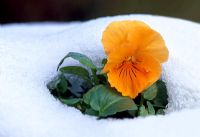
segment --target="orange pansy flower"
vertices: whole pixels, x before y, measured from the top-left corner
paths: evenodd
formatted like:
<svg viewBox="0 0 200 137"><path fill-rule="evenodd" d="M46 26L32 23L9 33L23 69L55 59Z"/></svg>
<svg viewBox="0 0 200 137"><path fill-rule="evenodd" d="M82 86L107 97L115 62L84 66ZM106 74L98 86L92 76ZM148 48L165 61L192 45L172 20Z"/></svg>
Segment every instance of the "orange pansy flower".
<svg viewBox="0 0 200 137"><path fill-rule="evenodd" d="M120 92L121 92L123 96L128 96L134 99L137 95L150 86L160 78L161 72L161 63L167 61L168 57L168 50L163 39L160 34L141 21L130 21L118 21L110 23L103 33L102 40L104 47L106 53L108 57L107 60L108 60L105 66L103 71L107 74L109 82L111 86L116 88Z"/></svg>

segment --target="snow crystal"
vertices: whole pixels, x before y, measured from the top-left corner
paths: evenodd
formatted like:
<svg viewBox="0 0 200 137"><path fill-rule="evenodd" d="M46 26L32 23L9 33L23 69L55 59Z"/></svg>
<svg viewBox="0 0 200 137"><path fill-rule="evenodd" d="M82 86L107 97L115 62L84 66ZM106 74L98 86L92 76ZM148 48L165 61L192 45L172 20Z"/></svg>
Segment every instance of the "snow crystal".
<svg viewBox="0 0 200 137"><path fill-rule="evenodd" d="M85 22L63 23L53 23L19 24L1 25L0 28L0 118L0 137L81 137L109 137L113 136L118 137L131 137L135 136L142 137L150 136L157 137L175 137L179 136L184 137L189 136L196 137L200 136L198 124L200 121L200 87L199 83L200 79L200 65L199 61L200 57L200 25L192 22L179 19L147 15L129 15L125 16L120 16L101 18ZM57 100L51 95L46 87L46 83L56 74L56 67L61 58L71 51L80 52L89 55L97 62L105 56L101 42L101 38L102 32L111 21L124 19L135 20L142 20L161 33L165 40L170 52L170 57L168 62L163 65L163 73L162 77L167 85L169 97L169 103L166 116L151 116L144 118L117 120L110 119L106 120L98 120L94 117L84 115L75 109L64 105ZM66 61L65 64L71 64L71 61Z"/></svg>

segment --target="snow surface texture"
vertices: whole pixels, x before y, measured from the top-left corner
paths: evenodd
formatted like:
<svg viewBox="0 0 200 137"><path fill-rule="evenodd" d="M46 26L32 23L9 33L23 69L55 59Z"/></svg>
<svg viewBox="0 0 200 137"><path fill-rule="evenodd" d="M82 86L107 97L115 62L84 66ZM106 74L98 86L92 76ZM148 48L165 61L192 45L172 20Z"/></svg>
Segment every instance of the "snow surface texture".
<svg viewBox="0 0 200 137"><path fill-rule="evenodd" d="M199 125L200 119L200 87L199 83L200 77L200 65L199 61L200 57L200 24L195 23L178 19L157 16L145 15L129 15L127 16L119 16L102 18L86 22L66 23L18 24L0 26L0 137L112 137L169 137L184 137L189 136L196 137L200 137ZM168 114L165 116L151 116L144 118L117 120L110 119L106 120L98 120L94 117L86 116L82 115L79 111L62 104L51 95L46 87L46 83L57 74L56 69L58 63L62 57L71 51L80 52L88 55L98 62L104 55L101 39L102 32L111 21L120 20L124 19L135 20L142 20L161 33L165 40L170 52L170 57L168 62L163 65L163 79L166 81L169 95L169 105L167 110ZM71 64L73 61L66 61L65 64Z"/></svg>

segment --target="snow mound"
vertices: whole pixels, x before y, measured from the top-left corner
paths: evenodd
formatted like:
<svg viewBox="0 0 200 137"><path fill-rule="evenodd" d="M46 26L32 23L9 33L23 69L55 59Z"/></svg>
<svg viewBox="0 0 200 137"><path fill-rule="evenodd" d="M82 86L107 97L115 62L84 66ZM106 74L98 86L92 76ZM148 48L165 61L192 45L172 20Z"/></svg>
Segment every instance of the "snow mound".
<svg viewBox="0 0 200 137"><path fill-rule="evenodd" d="M112 136L119 137L131 137L135 136L144 137L148 136L157 137L175 137L179 136L184 137L189 136L196 137L200 136L198 125L200 121L200 87L199 83L200 77L200 65L199 61L200 57L200 24L195 23L178 19L157 16L145 15L129 15L125 16L121 16L101 18L85 22L65 23L59 23L13 24L0 26L0 120L0 137L81 137L108 137ZM83 53L88 55L98 62L101 58L105 56L101 42L101 38L102 32L111 21L124 19L135 20L140 20L145 22L153 28L161 33L165 40L170 52L170 57L168 62L163 65L163 73L162 77L167 85L169 97L169 103L166 116L152 116L144 118L117 120L110 119L108 120L97 120L93 117L83 115L77 110L62 104L51 95L46 87L46 83L56 74L56 67L61 58L69 52L72 51ZM71 64L71 60L64 63Z"/></svg>

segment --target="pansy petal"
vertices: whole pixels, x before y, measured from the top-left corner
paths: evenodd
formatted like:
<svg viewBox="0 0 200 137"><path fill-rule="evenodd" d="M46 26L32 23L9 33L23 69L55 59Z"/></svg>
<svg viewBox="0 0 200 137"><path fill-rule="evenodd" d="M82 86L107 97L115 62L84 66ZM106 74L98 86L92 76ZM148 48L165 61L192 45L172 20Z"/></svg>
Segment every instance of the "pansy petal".
<svg viewBox="0 0 200 137"><path fill-rule="evenodd" d="M110 24L106 29L103 34L102 41L106 53L108 57L107 59L107 63L105 66L103 71L107 73L108 79L111 86L116 88L120 92L121 92L123 96L128 96L134 98L140 93L150 86L160 78L161 72L161 64L167 60L169 55L168 50L163 39L160 34L141 21L118 21Z"/></svg>
<svg viewBox="0 0 200 137"><path fill-rule="evenodd" d="M140 21L130 21L126 20L128 21L118 21L110 23L103 33L102 40L102 42L104 46L105 52L108 54L112 51L117 47L121 45L123 45L125 49L126 47L126 45L131 45L136 47L137 45L137 43L133 43L129 41L129 38L133 36L130 35L133 30L137 30L136 34L137 33L142 31L138 31L137 28L143 28L140 26L144 26L149 27L146 24ZM139 42L138 40L137 42Z"/></svg>
<svg viewBox="0 0 200 137"><path fill-rule="evenodd" d="M162 63L166 61L167 61L169 54L169 52L161 35L158 33L154 31L155 32L152 32L145 40L144 38L143 48L141 45L140 48L138 51L138 53L142 54L142 53L151 55L153 57L156 59L161 63Z"/></svg>
<svg viewBox="0 0 200 137"><path fill-rule="evenodd" d="M115 87L118 91L122 93L123 96L128 96L132 98L136 97L139 94L135 92L133 92L137 90L137 85L135 85L135 80L136 82L135 76L134 78L133 74L129 75L129 71L128 68L124 67L123 69L117 69L111 70L108 74L108 80L111 85L111 87ZM131 76L132 78L129 77Z"/></svg>
<svg viewBox="0 0 200 137"><path fill-rule="evenodd" d="M156 59L161 63L166 61L168 59L168 55L169 53L167 48L165 44L165 42L160 34L154 30L144 23L138 21L136 21L141 23L136 24L134 29L130 30L128 40L133 46L137 45L137 52L140 53L144 53L149 54ZM132 22L134 22L133 20Z"/></svg>
<svg viewBox="0 0 200 137"><path fill-rule="evenodd" d="M127 57L132 56L135 54L136 50L137 49L133 46L131 45L127 45L125 46L122 45L118 46L111 52L110 53L108 56L108 62L116 63L120 63L124 61Z"/></svg>
<svg viewBox="0 0 200 137"><path fill-rule="evenodd" d="M146 82L144 83L146 83L144 87L144 89L147 88L159 79L161 74L161 66L159 62L155 58L145 54L141 54L143 55L138 55L136 58L138 63L135 64L135 67L144 75L145 75L146 80L145 80ZM142 80L137 80L140 81Z"/></svg>
<svg viewBox="0 0 200 137"><path fill-rule="evenodd" d="M111 63L106 63L103 69L103 73L106 73L117 66L117 64Z"/></svg>
<svg viewBox="0 0 200 137"><path fill-rule="evenodd" d="M102 42L104 46L105 51L108 55L109 52L115 48L116 47L114 46L121 45L121 43L125 41L126 37L126 29L124 29L124 25L119 24L119 22L112 22L112 23L108 25L108 26L103 33L102 40Z"/></svg>
<svg viewBox="0 0 200 137"><path fill-rule="evenodd" d="M123 48L127 48L127 46L132 46L132 50L138 50L138 52L143 52L147 54L149 54L159 61L160 63L165 62L168 58L168 50L162 37L160 34L151 28L146 24L140 21L130 21L126 20L128 21L121 21L113 22L110 24L108 26L105 30L102 37L102 41L105 50L108 55L115 50L120 46Z"/></svg>
<svg viewBox="0 0 200 137"><path fill-rule="evenodd" d="M158 61L153 58L153 57L146 55L142 56L138 56L138 58L137 58L139 62L135 64L136 63L125 63L121 68L117 68L111 69L108 73L108 80L112 87L115 87L118 91L122 93L123 96L128 96L132 98L134 98L140 93L151 85L159 79L161 72L161 67Z"/></svg>

